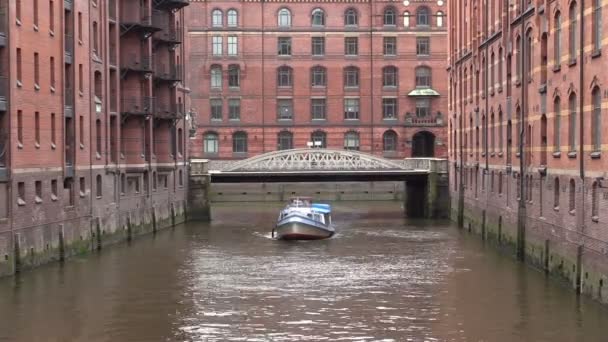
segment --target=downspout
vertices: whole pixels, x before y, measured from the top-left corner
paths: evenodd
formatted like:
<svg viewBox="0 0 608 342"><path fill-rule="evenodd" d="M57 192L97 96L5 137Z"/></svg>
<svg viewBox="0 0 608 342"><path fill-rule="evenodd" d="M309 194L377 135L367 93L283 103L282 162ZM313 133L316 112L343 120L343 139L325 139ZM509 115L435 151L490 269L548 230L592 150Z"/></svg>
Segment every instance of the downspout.
<svg viewBox="0 0 608 342"><path fill-rule="evenodd" d="M458 228L464 228L464 194L465 190L464 185L465 176L464 171L464 156L465 152L463 147L464 141L464 121L463 117L465 112L465 106L464 101L466 101L463 96L463 82L462 75L463 75L461 67L459 67L458 74L460 82L458 82L460 99L459 103L460 107L459 124L459 154L460 158L459 175L459 183L458 220ZM460 38L459 41L463 46L464 40ZM459 11L462 12L462 2L459 7ZM458 35L462 38L462 32L459 30ZM452 6L458 6L458 2L456 5L451 1ZM450 21L450 27L452 24L450 19ZM451 14L449 18L452 18Z"/></svg>
<svg viewBox="0 0 608 342"><path fill-rule="evenodd" d="M585 228L586 209L584 203L584 198L586 198L585 175L584 158L585 156L584 143L584 88L585 84L584 79L584 39L585 17L584 13L585 5L585 0L580 0L581 4L580 15L580 24L579 35L580 33L579 52L580 57L579 64L579 91L580 95L579 106L579 157L580 169L581 187L583 195L583 201L580 202L578 206L581 212L578 217L581 227L581 234L585 233ZM583 247L582 239L580 239L577 254L576 290L580 293L582 289L582 276L582 261Z"/></svg>
<svg viewBox="0 0 608 342"><path fill-rule="evenodd" d="M489 54L488 56L489 36L488 25L485 25L484 31L485 31L486 42L485 47L485 64L484 66L485 70L484 74L485 94L485 116L484 133L485 167L484 174L487 175L489 168L489 151L488 147L489 119L489 97L490 95L488 90L489 72ZM489 23L489 8L486 1L484 1L485 8L486 22ZM485 183L485 177L483 177ZM488 0L493 1L495 0Z"/></svg>
<svg viewBox="0 0 608 342"><path fill-rule="evenodd" d="M521 82L521 109L519 140L519 146L518 148L520 157L519 184L519 195L518 218L517 241L517 258L522 261L525 259L525 222L526 216L525 189L525 181L524 177L526 158L524 151L524 141L526 129L526 118L528 114L527 101L526 94L528 81L526 69L532 67L527 65L524 56L527 54L525 50L527 39L525 31L525 9L521 8L520 31L521 36L520 57L521 75L519 75Z"/></svg>
<svg viewBox="0 0 608 342"><path fill-rule="evenodd" d="M370 26L369 24L370 44L370 71L371 75L370 83L370 87L371 123L371 149L370 153L374 155L374 114L375 116L374 109L374 60L373 42L374 14L374 9L372 6L373 1L369 0Z"/></svg>
<svg viewBox="0 0 608 342"><path fill-rule="evenodd" d="M265 134L265 77L266 79L265 68L265 17L264 15L265 11L265 0L261 0L261 20L262 24L261 35L262 47L261 45L262 65L262 75L261 79L262 97L262 153L266 153Z"/></svg>

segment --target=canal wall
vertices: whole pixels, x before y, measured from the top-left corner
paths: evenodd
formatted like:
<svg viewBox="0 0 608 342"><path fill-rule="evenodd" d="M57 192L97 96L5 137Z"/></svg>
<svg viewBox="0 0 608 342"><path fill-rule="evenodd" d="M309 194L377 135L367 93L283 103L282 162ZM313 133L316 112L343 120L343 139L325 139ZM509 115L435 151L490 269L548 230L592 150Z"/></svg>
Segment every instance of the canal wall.
<svg viewBox="0 0 608 342"><path fill-rule="evenodd" d="M451 218L459 223L461 228L476 234L493 245L545 273L550 277L567 285L579 293L584 294L604 304L608 304L608 244L599 236L587 224L603 227L600 222L581 223L582 218L576 216L576 211L566 211L555 204L554 189L546 183L531 184L526 194L525 207L519 208L519 185L517 176L497 177L498 183L492 184L494 177L464 177L464 183L457 173L451 173L450 177L451 207ZM581 192L572 199L576 208L591 207L591 203L586 203ZM557 192L566 192L566 189L558 188ZM587 226L585 232L580 228Z"/></svg>

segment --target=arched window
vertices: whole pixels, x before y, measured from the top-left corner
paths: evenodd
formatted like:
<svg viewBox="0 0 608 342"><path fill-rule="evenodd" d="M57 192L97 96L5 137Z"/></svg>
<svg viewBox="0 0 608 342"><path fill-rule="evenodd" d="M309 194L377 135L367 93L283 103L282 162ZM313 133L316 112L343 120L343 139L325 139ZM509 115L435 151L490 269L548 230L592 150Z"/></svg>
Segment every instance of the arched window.
<svg viewBox="0 0 608 342"><path fill-rule="evenodd" d="M540 133L541 139L541 165L546 166L547 164L547 147L548 143L547 128L547 118L545 114L542 114L541 117Z"/></svg>
<svg viewBox="0 0 608 342"><path fill-rule="evenodd" d="M236 88L240 87L240 69L239 65L235 64L233 64L228 66L228 86L232 88Z"/></svg>
<svg viewBox="0 0 608 342"><path fill-rule="evenodd" d="M575 211L576 207L576 185L574 179L570 179L569 186L569 210L572 214Z"/></svg>
<svg viewBox="0 0 608 342"><path fill-rule="evenodd" d="M601 118L602 114L602 95L600 89L596 86L592 92L593 109L592 124L592 134L593 152L601 152L602 144L601 138L602 124Z"/></svg>
<svg viewBox="0 0 608 342"><path fill-rule="evenodd" d="M577 43L577 28L578 24L577 5L575 1L573 1L570 6L569 11L569 22L570 20L569 29L569 56L570 62L576 61Z"/></svg>
<svg viewBox="0 0 608 342"><path fill-rule="evenodd" d="M560 137L561 133L561 102L559 97L554 98L554 113L553 134L553 138L554 152L559 152L561 149L561 141Z"/></svg>
<svg viewBox="0 0 608 342"><path fill-rule="evenodd" d="M532 75L533 69L532 71L533 66L532 55L533 42L532 31L530 28L526 34L526 43L527 45L525 51L525 63L526 81L531 83L532 79Z"/></svg>
<svg viewBox="0 0 608 342"><path fill-rule="evenodd" d="M349 66L344 69L344 87L350 88L355 87L359 87L359 70L357 67L353 66Z"/></svg>
<svg viewBox="0 0 608 342"><path fill-rule="evenodd" d="M311 86L314 87L325 87L326 85L326 68L322 66L315 66L311 68Z"/></svg>
<svg viewBox="0 0 608 342"><path fill-rule="evenodd" d="M444 13L442 11L438 11L436 15L436 26L439 27L443 27L444 23ZM492 0L491 3L493 3Z"/></svg>
<svg viewBox="0 0 608 342"><path fill-rule="evenodd" d="M392 130L387 130L383 135L383 150L386 152L392 152L397 150L397 136L396 132Z"/></svg>
<svg viewBox="0 0 608 342"><path fill-rule="evenodd" d="M283 8L279 10L278 15L278 26L283 27L290 27L291 25L291 13L287 8Z"/></svg>
<svg viewBox="0 0 608 342"><path fill-rule="evenodd" d="M312 11L311 20L311 22L313 26L324 26L325 24L325 14L323 10L319 8L317 8Z"/></svg>
<svg viewBox="0 0 608 342"><path fill-rule="evenodd" d="M403 19L404 27L410 27L410 17L411 15L409 11L405 11L403 14Z"/></svg>
<svg viewBox="0 0 608 342"><path fill-rule="evenodd" d="M421 67L417 67L415 71L416 81L416 87L419 88L427 88L431 86L431 72L430 68L422 66Z"/></svg>
<svg viewBox="0 0 608 342"><path fill-rule="evenodd" d="M561 22L561 16L559 11L555 14L554 27L554 66L559 66L561 62L561 40L562 42L561 35L562 31L561 30L562 23Z"/></svg>
<svg viewBox="0 0 608 342"><path fill-rule="evenodd" d="M503 76L503 63L504 59L502 47L500 49L499 47L498 58L498 88L500 92L502 88Z"/></svg>
<svg viewBox="0 0 608 342"><path fill-rule="evenodd" d="M396 13L393 7L388 7L384 10L383 23L385 25L396 25Z"/></svg>
<svg viewBox="0 0 608 342"><path fill-rule="evenodd" d="M203 135L203 150L205 154L215 154L219 152L219 138L217 133L213 132L210 132Z"/></svg>
<svg viewBox="0 0 608 342"><path fill-rule="evenodd" d="M227 26L230 27L237 27L238 25L238 13L235 9L231 9L227 11Z"/></svg>
<svg viewBox="0 0 608 342"><path fill-rule="evenodd" d="M233 152L236 153L246 153L248 148L247 143L247 133L245 132L240 131L234 133L232 139L233 137Z"/></svg>
<svg viewBox="0 0 608 342"><path fill-rule="evenodd" d="M359 150L359 143L360 145L359 138L359 134L356 132L351 132L353 131L345 133L344 138L344 149L349 150Z"/></svg>
<svg viewBox="0 0 608 342"><path fill-rule="evenodd" d="M221 88L222 86L222 70L221 66L217 65L215 65L211 67L210 76L211 80L211 87L214 88Z"/></svg>
<svg viewBox="0 0 608 342"><path fill-rule="evenodd" d="M498 138L499 148L498 152L501 153L503 153L504 142L503 139L504 138L503 131L503 118L502 109L499 109L498 118Z"/></svg>
<svg viewBox="0 0 608 342"><path fill-rule="evenodd" d="M569 147L569 152L576 152L576 141L577 131L576 133L577 125L577 120L576 97L576 93L571 93L569 100L569 125L568 129Z"/></svg>
<svg viewBox="0 0 608 342"><path fill-rule="evenodd" d="M398 78L397 75L397 68L393 66L387 66L383 68L383 86L386 87L396 87Z"/></svg>
<svg viewBox="0 0 608 342"><path fill-rule="evenodd" d="M416 18L417 22L416 23L417 26L429 26L429 10L427 7L423 6L418 8Z"/></svg>
<svg viewBox="0 0 608 342"><path fill-rule="evenodd" d="M292 87L293 83L292 74L292 68L288 66L282 66L278 68L277 73L277 83L278 87Z"/></svg>
<svg viewBox="0 0 608 342"><path fill-rule="evenodd" d="M516 38L515 48L516 66L516 82L522 80L522 67L521 56L522 58L521 51L521 37L518 35Z"/></svg>
<svg viewBox="0 0 608 342"><path fill-rule="evenodd" d="M496 145L495 144L496 138L495 134L496 130L495 116L493 111L492 110L490 117L490 129L489 127L490 133L490 151L491 153L495 153L496 149L495 150Z"/></svg>
<svg viewBox="0 0 608 342"><path fill-rule="evenodd" d="M95 126L96 136L96 152L98 157L101 157L103 145L103 140L102 127L101 120L97 118Z"/></svg>
<svg viewBox="0 0 608 342"><path fill-rule="evenodd" d="M222 11L218 9L214 9L212 12L212 26L215 27L222 27L223 25L223 15Z"/></svg>
<svg viewBox="0 0 608 342"><path fill-rule="evenodd" d="M326 137L326 133L322 131L316 131L311 134L311 141L313 142L313 146L317 148L326 148L327 146Z"/></svg>
<svg viewBox="0 0 608 342"><path fill-rule="evenodd" d="M593 9L593 30L592 35L594 52L599 52L601 48L602 44L602 0L594 0Z"/></svg>
<svg viewBox="0 0 608 342"><path fill-rule="evenodd" d="M291 132L287 131L283 131L279 133L277 138L278 140L278 150L286 150L293 149L293 135Z"/></svg>
<svg viewBox="0 0 608 342"><path fill-rule="evenodd" d="M559 177L555 177L554 182L554 209L558 210L560 205L560 184Z"/></svg>
<svg viewBox="0 0 608 342"><path fill-rule="evenodd" d="M345 26L357 26L358 24L358 14L356 10L352 8L350 8L345 11L344 18L344 22Z"/></svg>

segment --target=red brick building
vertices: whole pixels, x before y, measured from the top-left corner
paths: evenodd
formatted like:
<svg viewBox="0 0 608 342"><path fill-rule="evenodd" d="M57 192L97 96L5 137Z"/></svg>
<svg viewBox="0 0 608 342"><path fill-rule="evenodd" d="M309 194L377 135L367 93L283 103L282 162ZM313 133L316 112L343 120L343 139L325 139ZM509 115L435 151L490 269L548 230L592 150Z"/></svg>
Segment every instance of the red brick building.
<svg viewBox="0 0 608 342"><path fill-rule="evenodd" d="M183 74L183 7L189 3L184 0L105 0L75 1L71 0L31 1L0 0L0 57L2 61L0 92L0 274L12 273L17 269L60 258L147 230L161 227L182 218L185 195L185 109L189 100Z"/></svg>
<svg viewBox="0 0 608 342"><path fill-rule="evenodd" d="M215 159L240 159L280 149L301 148L314 141L319 147L355 149L392 158L416 156L447 156L446 114L447 102L445 5L443 1L418 0L401 2L352 0L338 1L208 1L194 0L188 9L190 59L189 78L192 85L192 105L195 111L198 130L190 148L192 155Z"/></svg>
<svg viewBox="0 0 608 342"><path fill-rule="evenodd" d="M449 118L451 174L453 214L464 225L513 248L518 255L550 273L568 281L578 290L608 303L608 195L606 147L608 143L606 112L606 60L604 48L608 34L608 23L605 19L607 5L605 1L544 0L498 1L449 1L449 81L450 85Z"/></svg>

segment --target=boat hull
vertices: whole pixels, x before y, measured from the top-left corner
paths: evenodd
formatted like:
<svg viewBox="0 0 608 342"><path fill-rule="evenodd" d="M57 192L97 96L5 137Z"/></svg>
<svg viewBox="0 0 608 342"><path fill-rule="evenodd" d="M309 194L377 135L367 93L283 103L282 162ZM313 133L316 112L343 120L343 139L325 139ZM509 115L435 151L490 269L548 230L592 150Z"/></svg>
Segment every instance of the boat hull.
<svg viewBox="0 0 608 342"><path fill-rule="evenodd" d="M276 238L284 240L316 240L329 238L334 234L334 230L324 227L323 227L298 220L287 220L289 221L279 223L275 229Z"/></svg>

